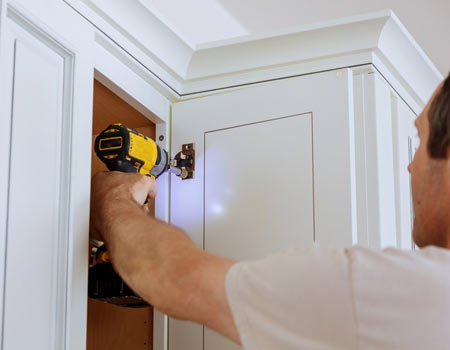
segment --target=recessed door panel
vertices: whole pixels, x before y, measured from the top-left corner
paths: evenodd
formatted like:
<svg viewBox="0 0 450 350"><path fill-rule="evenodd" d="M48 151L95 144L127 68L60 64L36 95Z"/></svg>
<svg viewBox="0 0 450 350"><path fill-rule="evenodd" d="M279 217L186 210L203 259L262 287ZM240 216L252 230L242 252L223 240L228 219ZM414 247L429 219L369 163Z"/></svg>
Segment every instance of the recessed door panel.
<svg viewBox="0 0 450 350"><path fill-rule="evenodd" d="M269 254L288 247L310 245L313 241L313 196L311 114L301 115L205 133L205 249L210 252L239 260L263 258Z"/></svg>
<svg viewBox="0 0 450 350"><path fill-rule="evenodd" d="M314 237L313 213L312 120L312 115L308 113L274 120L205 133L205 250L215 254L241 260L262 258L272 253L291 247L302 247L312 245ZM228 350L237 347L225 338L209 329L205 329L204 350Z"/></svg>
<svg viewBox="0 0 450 350"><path fill-rule="evenodd" d="M25 31L15 28L19 34L15 37L14 58L14 98L12 103L11 152L7 239L6 276L5 280L4 347L8 349L22 349L29 348L54 349L53 339L56 331L57 296L57 263L59 235L62 228L60 220L65 204L60 202L62 133L64 93L64 57ZM24 337L20 330L26 330Z"/></svg>

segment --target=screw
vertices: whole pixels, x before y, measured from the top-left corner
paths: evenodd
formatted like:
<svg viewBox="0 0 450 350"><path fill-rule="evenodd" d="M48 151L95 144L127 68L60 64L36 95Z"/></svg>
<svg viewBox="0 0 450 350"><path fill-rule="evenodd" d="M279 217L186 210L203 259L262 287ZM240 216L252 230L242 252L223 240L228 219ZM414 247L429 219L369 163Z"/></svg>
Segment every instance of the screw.
<svg viewBox="0 0 450 350"><path fill-rule="evenodd" d="M159 137L159 141L163 141L164 139L164 135L160 135Z"/></svg>

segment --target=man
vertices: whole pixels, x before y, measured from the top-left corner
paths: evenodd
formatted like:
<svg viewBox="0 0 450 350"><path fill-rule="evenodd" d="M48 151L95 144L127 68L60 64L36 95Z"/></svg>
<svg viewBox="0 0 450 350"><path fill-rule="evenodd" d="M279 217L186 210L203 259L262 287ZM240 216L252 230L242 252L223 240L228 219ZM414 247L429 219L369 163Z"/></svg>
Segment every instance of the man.
<svg viewBox="0 0 450 350"><path fill-rule="evenodd" d="M156 308L172 317L189 320L204 324L251 350L276 349L450 349L450 160L448 152L450 145L450 75L436 90L430 101L416 121L420 144L413 161L409 166L411 178L415 216L413 238L421 250L410 252L388 249L381 252L359 247L329 250L317 248L288 250L259 261L239 262L215 256L198 249L181 230L148 216L143 206L146 197L156 197L156 186L153 180L136 174L102 173L93 178L91 214L91 229L107 242L115 269L133 289Z"/></svg>

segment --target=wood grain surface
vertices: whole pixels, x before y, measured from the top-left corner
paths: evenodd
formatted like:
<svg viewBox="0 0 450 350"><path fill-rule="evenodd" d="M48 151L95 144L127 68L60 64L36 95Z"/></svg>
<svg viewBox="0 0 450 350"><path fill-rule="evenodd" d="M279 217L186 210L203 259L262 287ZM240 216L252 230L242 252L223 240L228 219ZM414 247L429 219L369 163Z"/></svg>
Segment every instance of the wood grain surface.
<svg viewBox="0 0 450 350"><path fill-rule="evenodd" d="M153 313L151 308L126 308L108 304L96 300L88 299L88 318L87 322L88 326L87 337L87 350L147 350L152 349L152 327Z"/></svg>
<svg viewBox="0 0 450 350"><path fill-rule="evenodd" d="M95 135L98 134L108 126L113 123L122 123L129 127L135 128L151 126L154 130L155 125L142 114L127 103L102 84L96 80L94 80L94 94L93 113L94 117L93 124L93 129L92 133Z"/></svg>

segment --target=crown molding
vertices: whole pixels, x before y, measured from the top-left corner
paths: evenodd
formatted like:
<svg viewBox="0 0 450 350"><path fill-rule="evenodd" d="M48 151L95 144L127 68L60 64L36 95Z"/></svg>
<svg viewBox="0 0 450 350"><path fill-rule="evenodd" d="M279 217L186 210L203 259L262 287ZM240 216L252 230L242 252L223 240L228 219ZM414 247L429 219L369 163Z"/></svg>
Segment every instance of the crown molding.
<svg viewBox="0 0 450 350"><path fill-rule="evenodd" d="M286 29L264 34L250 35L199 45L188 43L167 23L139 0L120 1L112 2L108 0L64 0L96 26L98 30L129 54L139 64L145 67L148 74L154 75L159 85L163 84L181 97L202 92L321 71L372 64L388 79L392 79L397 91L407 91L418 107L423 107L443 77L391 10L387 10Z"/></svg>

